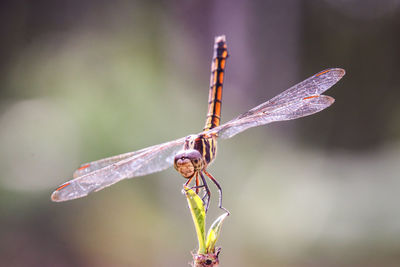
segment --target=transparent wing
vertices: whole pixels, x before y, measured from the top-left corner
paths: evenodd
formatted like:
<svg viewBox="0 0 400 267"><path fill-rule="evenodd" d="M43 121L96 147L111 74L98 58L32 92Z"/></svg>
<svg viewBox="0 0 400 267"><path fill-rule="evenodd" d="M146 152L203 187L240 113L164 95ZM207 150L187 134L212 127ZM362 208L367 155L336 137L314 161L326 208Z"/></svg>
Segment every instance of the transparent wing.
<svg viewBox="0 0 400 267"><path fill-rule="evenodd" d="M266 102L254 108L221 126L215 128L209 131L212 133L218 134L218 136L225 139L233 136L249 128L277 121L290 120L310 115L320 111L330 106L335 100L331 97L320 94L327 90L340 80L345 74L344 69L332 68L320 72L298 84L290 88Z"/></svg>
<svg viewBox="0 0 400 267"><path fill-rule="evenodd" d="M88 167L82 169L90 169L92 171L82 175L59 186L52 194L51 199L57 202L75 199L88 195L89 193L98 191L113 184L123 179L137 177L164 170L172 165L175 154L182 148L185 138L176 140L157 145L134 152L128 153L113 157L108 158L90 163Z"/></svg>
<svg viewBox="0 0 400 267"><path fill-rule="evenodd" d="M75 170L73 174L73 178L76 178L82 176L86 174L105 167L112 164L120 161L146 152L147 151L154 149L158 145L154 146L153 146L136 151L122 154L102 159L82 164L80 166L77 170Z"/></svg>

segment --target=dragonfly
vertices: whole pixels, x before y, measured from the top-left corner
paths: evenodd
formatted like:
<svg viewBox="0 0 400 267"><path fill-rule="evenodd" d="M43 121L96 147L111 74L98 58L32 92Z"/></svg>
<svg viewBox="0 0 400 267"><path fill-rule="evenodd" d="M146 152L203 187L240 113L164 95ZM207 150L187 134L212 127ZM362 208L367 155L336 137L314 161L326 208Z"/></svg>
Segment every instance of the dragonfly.
<svg viewBox="0 0 400 267"><path fill-rule="evenodd" d="M114 184L124 179L142 176L161 171L173 166L186 180L185 187L192 183L198 195L200 189L204 191L203 201L207 210L209 206L211 194L207 181L206 176L217 186L219 194L219 208L226 210L222 205L222 189L217 180L207 171L207 167L212 163L216 156L218 138L225 139L230 138L252 127L263 125L273 122L291 120L314 114L323 110L334 103L334 98L322 94L340 80L345 74L345 70L340 68L332 68L324 70L295 85L269 100L255 107L224 124L220 125L222 96L222 91L228 53L225 35L223 35L215 38L212 62L207 116L205 126L202 132L139 150L83 164L73 173L73 179L59 186L51 195L52 201L59 202L80 198Z"/></svg>

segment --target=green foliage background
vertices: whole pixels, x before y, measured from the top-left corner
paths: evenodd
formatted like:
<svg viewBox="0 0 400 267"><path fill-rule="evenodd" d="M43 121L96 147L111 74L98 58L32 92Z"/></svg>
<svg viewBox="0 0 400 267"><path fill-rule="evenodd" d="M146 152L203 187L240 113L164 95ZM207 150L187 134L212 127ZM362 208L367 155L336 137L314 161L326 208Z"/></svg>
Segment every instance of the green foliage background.
<svg viewBox="0 0 400 267"><path fill-rule="evenodd" d="M226 266L398 266L400 262L400 175L400 75L400 14L398 1L313 1L309 0L295 1L55 1L3 1L1 5L0 86L0 266L184 266L192 258L188 252L196 248L196 239L185 199L181 192L183 180L173 169L145 177L124 181L86 198L64 203L50 203L50 195L53 189L70 178L73 171L80 163L134 150L201 131L205 118L213 40L215 35L226 34L230 56L228 60L222 113L224 122L272 97L292 85L327 67L343 67L348 75L326 94L336 97L336 103L328 109L311 117L250 130L230 140L220 142L217 160L209 169L220 182L224 191L224 206L233 213L225 223L218 245L222 246L221 262ZM214 189L209 217L214 218L218 216L217 193Z"/></svg>

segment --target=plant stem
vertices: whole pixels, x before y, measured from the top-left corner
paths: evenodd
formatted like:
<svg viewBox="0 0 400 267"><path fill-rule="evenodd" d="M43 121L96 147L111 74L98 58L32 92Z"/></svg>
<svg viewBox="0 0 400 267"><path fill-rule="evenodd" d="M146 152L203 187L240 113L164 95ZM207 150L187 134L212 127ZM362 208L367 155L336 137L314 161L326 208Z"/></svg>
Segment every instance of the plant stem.
<svg viewBox="0 0 400 267"><path fill-rule="evenodd" d="M195 267L218 267L219 265L219 260L218 256L220 251L220 248L216 248L216 253L212 253L212 252L205 254L192 254L193 256L193 261L192 266Z"/></svg>

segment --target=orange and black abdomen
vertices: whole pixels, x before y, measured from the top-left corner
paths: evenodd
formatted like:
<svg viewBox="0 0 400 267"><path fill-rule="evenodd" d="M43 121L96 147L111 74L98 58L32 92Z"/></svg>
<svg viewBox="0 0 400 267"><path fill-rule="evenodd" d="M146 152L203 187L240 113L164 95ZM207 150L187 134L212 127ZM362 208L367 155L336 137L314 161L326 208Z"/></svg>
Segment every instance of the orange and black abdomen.
<svg viewBox="0 0 400 267"><path fill-rule="evenodd" d="M222 93L223 83L225 72L226 60L228 56L226 41L225 36L219 36L215 38L214 51L211 68L210 89L209 93L208 110L206 122L204 130L208 130L220 125L221 111Z"/></svg>

